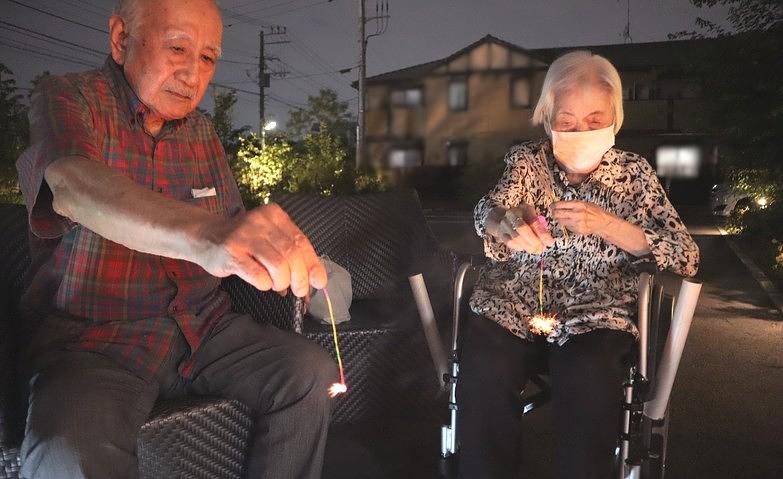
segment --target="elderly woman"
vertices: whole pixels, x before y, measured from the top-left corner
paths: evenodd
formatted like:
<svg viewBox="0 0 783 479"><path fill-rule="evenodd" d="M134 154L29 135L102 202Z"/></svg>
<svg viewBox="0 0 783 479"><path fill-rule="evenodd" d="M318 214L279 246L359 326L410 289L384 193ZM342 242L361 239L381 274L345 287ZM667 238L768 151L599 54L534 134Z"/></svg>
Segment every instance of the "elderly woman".
<svg viewBox="0 0 783 479"><path fill-rule="evenodd" d="M574 51L559 58L549 67L533 117L534 123L542 124L549 138L515 145L505 157L506 169L500 181L475 207L475 225L490 260L482 270L470 301L474 316L467 321L462 350L461 378L458 391L461 413L459 476L463 478L514 478L519 468L522 415L520 395L536 361L545 359L550 370L558 478L609 478L618 429L620 396L624 373L623 356L628 353L638 333L633 321L637 298L637 261L652 261L659 267L688 277L697 273L698 250L647 161L638 155L612 148L623 121L622 89L619 75L609 60L585 51ZM542 311L557 316L555 328L541 336L530 331L529 318ZM539 288L539 271L543 263L543 287Z"/></svg>

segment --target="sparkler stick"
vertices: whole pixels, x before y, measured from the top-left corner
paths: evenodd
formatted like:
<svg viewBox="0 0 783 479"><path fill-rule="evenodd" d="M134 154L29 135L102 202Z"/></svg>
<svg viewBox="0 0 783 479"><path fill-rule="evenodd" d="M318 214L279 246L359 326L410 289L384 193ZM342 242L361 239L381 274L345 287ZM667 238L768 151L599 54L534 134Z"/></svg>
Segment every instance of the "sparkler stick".
<svg viewBox="0 0 783 479"><path fill-rule="evenodd" d="M332 303L328 292L326 288L323 289L329 312L331 325L332 325L333 336L340 375L340 382L331 385L328 390L329 397L334 397L347 391L347 387L345 380L343 365L340 352L336 326Z"/></svg>
<svg viewBox="0 0 783 479"><path fill-rule="evenodd" d="M542 253L539 264L539 314L543 315L543 282L544 262L544 258Z"/></svg>

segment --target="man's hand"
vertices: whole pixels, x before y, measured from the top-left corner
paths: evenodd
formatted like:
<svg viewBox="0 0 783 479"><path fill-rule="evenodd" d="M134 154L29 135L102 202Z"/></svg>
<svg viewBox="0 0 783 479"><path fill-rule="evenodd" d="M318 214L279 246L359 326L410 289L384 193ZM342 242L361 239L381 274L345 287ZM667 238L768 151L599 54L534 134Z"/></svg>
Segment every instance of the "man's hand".
<svg viewBox="0 0 783 479"><path fill-rule="evenodd" d="M507 210L495 207L488 217L486 223L486 231L511 249L517 251L523 251L533 254L540 254L545 248L554 245L554 239L545 227L538 221L536 211L531 205L524 204Z"/></svg>
<svg viewBox="0 0 783 479"><path fill-rule="evenodd" d="M553 218L566 228L580 235L603 234L612 223L616 217L607 212L593 203L581 201L559 201L552 204L552 212Z"/></svg>
<svg viewBox="0 0 783 479"><path fill-rule="evenodd" d="M235 274L260 290L274 290L280 292L290 287L296 296L302 297L308 294L310 286L320 289L327 285L327 275L310 242L282 209L277 205L273 203L256 208L234 219L218 218L204 226L202 233L207 242L198 264L214 276L223 277Z"/></svg>

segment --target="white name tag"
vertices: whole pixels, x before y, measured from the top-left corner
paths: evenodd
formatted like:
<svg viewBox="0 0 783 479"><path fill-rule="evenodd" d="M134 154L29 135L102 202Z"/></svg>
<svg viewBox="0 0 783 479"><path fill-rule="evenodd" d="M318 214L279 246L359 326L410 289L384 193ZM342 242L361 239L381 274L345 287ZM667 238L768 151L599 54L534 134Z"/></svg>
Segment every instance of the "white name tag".
<svg viewBox="0 0 783 479"><path fill-rule="evenodd" d="M214 187L205 187L207 188L192 189L192 194L193 198L199 198L216 196L216 191Z"/></svg>

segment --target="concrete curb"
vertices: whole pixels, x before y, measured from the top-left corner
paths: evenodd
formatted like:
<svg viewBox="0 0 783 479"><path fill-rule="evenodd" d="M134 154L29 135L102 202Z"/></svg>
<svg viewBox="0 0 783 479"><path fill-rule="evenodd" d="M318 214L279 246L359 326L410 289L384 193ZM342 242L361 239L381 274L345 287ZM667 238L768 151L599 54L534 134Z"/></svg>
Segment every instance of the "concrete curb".
<svg viewBox="0 0 783 479"><path fill-rule="evenodd" d="M747 254L744 253L725 229L718 227L721 234L726 240L730 248L751 273L751 274L780 312L783 313L783 295L775 285Z"/></svg>

